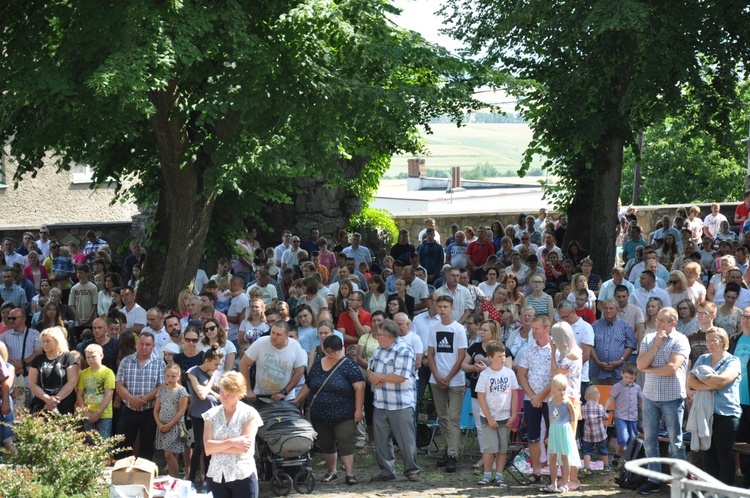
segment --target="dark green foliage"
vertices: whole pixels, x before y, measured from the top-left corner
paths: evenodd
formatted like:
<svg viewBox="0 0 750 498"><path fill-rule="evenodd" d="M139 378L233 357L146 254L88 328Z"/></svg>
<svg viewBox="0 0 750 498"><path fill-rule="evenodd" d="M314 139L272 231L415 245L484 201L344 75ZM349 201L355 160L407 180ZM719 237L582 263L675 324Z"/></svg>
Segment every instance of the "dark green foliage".
<svg viewBox="0 0 750 498"><path fill-rule="evenodd" d="M377 232L378 238L383 249L389 249L398 239L398 228L395 222L387 210L366 207L359 213L351 217L348 229L350 231L360 231L367 230Z"/></svg>
<svg viewBox="0 0 750 498"><path fill-rule="evenodd" d="M0 497L17 498L26 497L33 498L108 497L108 489L101 473L114 454L113 450L121 438L101 439L97 432L84 433L78 428L84 418L51 413L44 416L25 413L16 419L13 429L17 437L16 445L17 455L5 455L8 466L0 469ZM86 445L86 436L93 440L93 445Z"/></svg>

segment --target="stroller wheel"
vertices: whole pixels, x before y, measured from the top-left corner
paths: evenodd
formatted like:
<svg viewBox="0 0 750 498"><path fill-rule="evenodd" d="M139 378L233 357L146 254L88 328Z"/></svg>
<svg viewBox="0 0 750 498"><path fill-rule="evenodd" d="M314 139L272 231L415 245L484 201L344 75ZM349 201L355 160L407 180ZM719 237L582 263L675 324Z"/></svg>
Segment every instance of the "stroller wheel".
<svg viewBox="0 0 750 498"><path fill-rule="evenodd" d="M295 475L294 480L294 487L297 492L301 494L308 494L312 493L315 489L316 481L315 475L310 471L306 470L302 470Z"/></svg>
<svg viewBox="0 0 750 498"><path fill-rule="evenodd" d="M292 478L285 472L279 472L271 478L270 483L271 489L275 496L283 496L287 495L291 492L293 484Z"/></svg>

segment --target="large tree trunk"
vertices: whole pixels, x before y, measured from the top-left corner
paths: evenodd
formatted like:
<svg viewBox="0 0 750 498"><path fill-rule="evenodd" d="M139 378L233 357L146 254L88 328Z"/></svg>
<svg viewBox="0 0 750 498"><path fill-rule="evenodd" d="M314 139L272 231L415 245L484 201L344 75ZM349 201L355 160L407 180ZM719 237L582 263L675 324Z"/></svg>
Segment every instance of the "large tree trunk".
<svg viewBox="0 0 750 498"><path fill-rule="evenodd" d="M162 186L150 236L150 249L145 260L142 282L139 286L137 300L144 308L163 303L169 308L176 308L178 293L188 286L195 275L200 262L216 197L215 191L205 193L203 182L203 170L210 162L210 157L199 153L197 159L186 164L183 159L189 140L182 122L173 112L179 98L178 89L172 84L164 91L151 93L151 99L156 109L152 119L152 124L159 147L162 179Z"/></svg>
<svg viewBox="0 0 750 498"><path fill-rule="evenodd" d="M610 132L603 138L601 147L596 154L594 173L595 188L591 192L591 216L590 220L592 229L590 234L589 247L594 264L594 272L607 279L615 262L616 249L615 242L618 222L617 213L617 200L619 196L622 172L624 139Z"/></svg>
<svg viewBox="0 0 750 498"><path fill-rule="evenodd" d="M615 242L617 222L616 207L620 189L623 158L623 150L624 140L611 133L602 139L602 146L596 153L592 170L586 170L584 165L579 165L578 170L581 171L576 195L567 210L569 222L561 248L564 252L570 240L576 240L589 251L594 264L594 272L607 279L615 262Z"/></svg>

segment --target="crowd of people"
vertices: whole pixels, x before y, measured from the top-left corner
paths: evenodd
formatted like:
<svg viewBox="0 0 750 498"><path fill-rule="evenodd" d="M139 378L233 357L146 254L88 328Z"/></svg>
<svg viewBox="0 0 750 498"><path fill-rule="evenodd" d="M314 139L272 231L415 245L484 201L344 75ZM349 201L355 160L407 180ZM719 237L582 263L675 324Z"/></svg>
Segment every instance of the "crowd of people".
<svg viewBox="0 0 750 498"><path fill-rule="evenodd" d="M394 443L398 445L406 479L420 481L414 417L430 398L437 414L445 453L436 464L450 473L458 470L461 412L468 389L482 454L479 485L505 485L502 475L511 431L523 421L531 457L531 482L542 483L541 468L546 460L553 469L546 491L563 492L580 488L579 475L591 473L591 457L598 452L607 471L618 465L629 442L642 430L647 457L659 456L658 431L666 428L672 457L685 458L684 427L693 428L692 449L703 453L705 470L725 482L750 473L731 452L734 441L750 441L750 392L746 374L750 355L750 300L748 262L750 191L733 219L743 235L738 241L716 204L702 221L698 207L678 211L645 236L632 209L619 212L621 257L607 278L595 274L588 250L574 240L561 249L567 224L564 215L553 221L542 208L537 217L521 214L516 225L453 226L442 242L432 218L415 238L404 228L386 257L378 262L358 233L338 232L333 249L316 228L304 240L286 229L278 245L262 249L252 228L235 241L235 253L219 260L214 276L201 269L175 302L144 309L136 301L144 251L136 241L120 267L105 242L92 230L82 245L58 243L43 225L38 238L27 232L19 249L11 237L3 240L0 339L0 379L4 445L13 451L12 408L84 414L84 428L105 437L120 433L138 455L150 459L156 450L164 451L169 474L178 476L181 459L186 477L211 488L218 497L258 494L251 442L261 421L251 404L287 400L305 410L315 428L326 465L325 483L338 479L340 456L348 485L356 485L355 448L372 448L381 471L371 482L396 479ZM604 421L614 411L616 452L610 460ZM650 495L661 487L650 480L638 492Z"/></svg>

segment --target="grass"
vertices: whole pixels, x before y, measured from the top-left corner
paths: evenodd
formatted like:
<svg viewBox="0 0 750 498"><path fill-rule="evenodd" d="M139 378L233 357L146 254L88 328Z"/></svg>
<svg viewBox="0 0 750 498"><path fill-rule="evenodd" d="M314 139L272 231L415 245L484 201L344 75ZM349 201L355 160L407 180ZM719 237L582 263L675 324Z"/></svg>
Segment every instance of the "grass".
<svg viewBox="0 0 750 498"><path fill-rule="evenodd" d="M523 153L532 137L532 132L527 124L515 124L511 123L495 124L474 123L461 128L449 123L438 123L431 126L433 131L433 135L425 135L429 155L425 156L427 168L449 170L454 166L459 166L465 171L479 164L488 163L501 171L517 171L521 164ZM409 154L393 156L390 167L385 176L393 178L398 174L407 172L407 160L414 156ZM541 167L541 160L535 159L532 168Z"/></svg>

